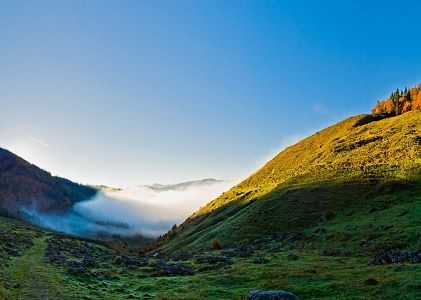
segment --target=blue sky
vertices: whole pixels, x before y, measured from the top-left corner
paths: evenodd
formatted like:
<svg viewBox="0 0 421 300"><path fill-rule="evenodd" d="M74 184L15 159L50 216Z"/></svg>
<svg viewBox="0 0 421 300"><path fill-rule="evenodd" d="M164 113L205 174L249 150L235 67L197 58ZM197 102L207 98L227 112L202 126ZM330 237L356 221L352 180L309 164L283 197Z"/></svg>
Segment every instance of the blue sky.
<svg viewBox="0 0 421 300"><path fill-rule="evenodd" d="M239 178L254 170L285 144L355 114L368 113L376 100L388 96L393 89L421 82L420 1L132 1L74 0L0 1L0 144L47 170L80 182L121 186L160 182L164 183L211 177L224 179Z"/></svg>

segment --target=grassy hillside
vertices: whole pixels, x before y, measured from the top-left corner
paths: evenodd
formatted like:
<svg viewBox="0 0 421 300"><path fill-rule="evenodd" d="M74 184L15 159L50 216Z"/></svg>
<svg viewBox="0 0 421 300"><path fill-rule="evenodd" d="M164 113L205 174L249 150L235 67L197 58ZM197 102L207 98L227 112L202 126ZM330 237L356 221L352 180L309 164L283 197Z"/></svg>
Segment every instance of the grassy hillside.
<svg viewBox="0 0 421 300"><path fill-rule="evenodd" d="M384 119L367 115L353 117L320 132L285 150L249 178L207 205L159 241L160 248L146 253L136 248L128 247L121 241L99 241L66 235L36 228L20 221L0 217L0 299L245 299L250 290L288 290L303 299L421 299L421 187L420 182L421 112L410 112L400 116ZM213 239L221 240L222 250L213 250L210 246Z"/></svg>
<svg viewBox="0 0 421 300"><path fill-rule="evenodd" d="M283 289L291 291L305 299L420 299L421 265L407 262L397 264L373 265L368 263L377 249L396 246L385 242L360 243L359 235L389 234L407 228L401 235L404 241L410 236L415 237L420 225L420 211L416 201L389 209L372 212L366 211L362 214L364 218L356 225L351 215L339 222L329 221L324 223L324 231L320 230L310 239L310 232L303 235L275 235L246 243L238 247L215 251L179 251L169 253L165 256L153 253L145 254L126 247L118 241L103 242L75 237L39 229L19 221L0 217L0 299L163 299L245 299L249 290L264 289Z"/></svg>
<svg viewBox="0 0 421 300"><path fill-rule="evenodd" d="M54 176L8 151L0 148L0 214L5 215L10 215L15 217L19 217L22 207L31 208L35 208L44 212L62 212L76 202L88 199L96 194L96 190L90 187L78 184L66 179Z"/></svg>
<svg viewBox="0 0 421 300"><path fill-rule="evenodd" d="M348 215L357 219L368 211L374 209L383 210L396 205L402 205L415 200L413 196L419 194L419 183L421 172L421 112L414 111L396 117L382 118L370 115L363 115L352 117L315 134L284 150L254 174L198 211L170 235L171 240L163 245L161 249L170 250L184 248L195 249L209 246L211 239L219 239L224 244L271 235L307 230L316 227L326 220L343 220Z"/></svg>

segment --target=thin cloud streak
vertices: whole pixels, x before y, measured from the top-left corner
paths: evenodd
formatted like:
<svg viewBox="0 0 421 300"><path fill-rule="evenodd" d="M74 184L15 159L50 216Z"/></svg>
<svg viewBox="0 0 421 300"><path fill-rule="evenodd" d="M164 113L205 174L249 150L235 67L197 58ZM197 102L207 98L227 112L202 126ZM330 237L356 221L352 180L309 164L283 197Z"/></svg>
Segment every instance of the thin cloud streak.
<svg viewBox="0 0 421 300"><path fill-rule="evenodd" d="M29 139L43 146L48 148L50 146L45 142L44 142L41 140L31 136L30 135Z"/></svg>

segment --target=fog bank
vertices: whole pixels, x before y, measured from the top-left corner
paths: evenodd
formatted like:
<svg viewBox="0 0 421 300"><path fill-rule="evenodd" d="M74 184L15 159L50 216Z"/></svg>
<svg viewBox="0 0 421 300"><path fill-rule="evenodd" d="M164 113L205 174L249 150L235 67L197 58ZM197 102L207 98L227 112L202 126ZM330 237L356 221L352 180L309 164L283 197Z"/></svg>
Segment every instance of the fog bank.
<svg viewBox="0 0 421 300"><path fill-rule="evenodd" d="M187 217L210 201L217 197L223 192L229 189L232 184L228 181L222 181L207 179L172 185L159 185L130 187L123 189L103 189L91 200L78 203L67 212L59 215L43 214L34 209L26 209L25 213L30 221L44 227L71 234L86 236L106 236L115 235L128 236L140 234L149 237L156 237L166 232L175 224L181 224Z"/></svg>

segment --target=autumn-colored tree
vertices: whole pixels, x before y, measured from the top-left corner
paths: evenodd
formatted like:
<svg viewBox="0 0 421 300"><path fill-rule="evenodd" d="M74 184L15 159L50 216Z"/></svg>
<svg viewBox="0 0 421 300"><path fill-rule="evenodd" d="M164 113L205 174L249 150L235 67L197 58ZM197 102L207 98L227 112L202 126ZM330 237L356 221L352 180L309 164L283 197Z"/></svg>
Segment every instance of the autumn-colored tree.
<svg viewBox="0 0 421 300"><path fill-rule="evenodd" d="M408 112L412 110L412 105L410 101L406 101L403 106L401 114L402 113Z"/></svg>
<svg viewBox="0 0 421 300"><path fill-rule="evenodd" d="M410 90L410 100L414 101L415 100L416 100L417 95L419 91L420 90L415 87L412 87Z"/></svg>
<svg viewBox="0 0 421 300"><path fill-rule="evenodd" d="M421 88L416 95L415 93L414 96L412 103L412 110L421 110Z"/></svg>
<svg viewBox="0 0 421 300"><path fill-rule="evenodd" d="M395 101L391 99L390 99L386 101L385 100L384 109L386 114L392 114L397 111L397 106Z"/></svg>
<svg viewBox="0 0 421 300"><path fill-rule="evenodd" d="M211 246L213 250L220 250L222 249L222 245L220 241L215 239L211 241Z"/></svg>

